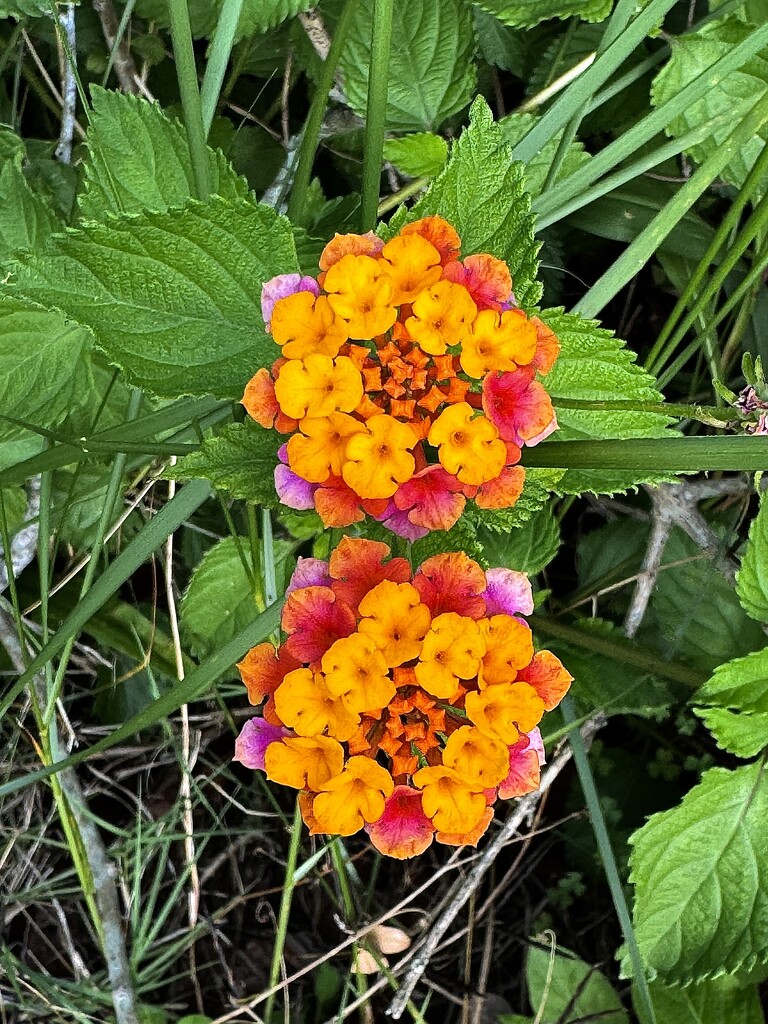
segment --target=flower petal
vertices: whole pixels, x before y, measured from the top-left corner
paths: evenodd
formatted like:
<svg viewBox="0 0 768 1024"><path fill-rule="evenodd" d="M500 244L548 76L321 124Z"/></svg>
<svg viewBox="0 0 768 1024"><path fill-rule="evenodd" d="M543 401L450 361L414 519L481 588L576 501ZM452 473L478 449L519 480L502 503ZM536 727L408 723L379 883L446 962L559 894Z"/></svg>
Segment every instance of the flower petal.
<svg viewBox="0 0 768 1024"><path fill-rule="evenodd" d="M373 846L382 854L399 859L405 859L416 856L424 852L433 841L434 827L422 808L422 792L406 785L396 786L385 803L384 812L377 821L365 827Z"/></svg>
<svg viewBox="0 0 768 1024"><path fill-rule="evenodd" d="M347 604L338 600L334 592L328 587L310 586L295 591L288 596L282 614L282 629L289 634L284 646L293 657L304 663L316 663L338 638L349 636L355 629L356 622L354 612Z"/></svg>
<svg viewBox="0 0 768 1024"><path fill-rule="evenodd" d="M414 577L413 584L421 596L422 602L428 606L434 616L447 612L455 612L479 620L486 612L486 603L481 595L486 588L486 575L478 564L461 551L436 555L424 561Z"/></svg>
<svg viewBox="0 0 768 1024"><path fill-rule="evenodd" d="M272 724L259 717L255 717L246 721L235 742L235 752L232 760L238 762L251 769L260 770L265 770L265 751L270 744L293 734L290 730L282 726Z"/></svg>
<svg viewBox="0 0 768 1024"><path fill-rule="evenodd" d="M534 604L531 584L526 574L506 568L492 568L485 573L487 584L483 594L488 616L499 614L516 615L529 615L533 612Z"/></svg>

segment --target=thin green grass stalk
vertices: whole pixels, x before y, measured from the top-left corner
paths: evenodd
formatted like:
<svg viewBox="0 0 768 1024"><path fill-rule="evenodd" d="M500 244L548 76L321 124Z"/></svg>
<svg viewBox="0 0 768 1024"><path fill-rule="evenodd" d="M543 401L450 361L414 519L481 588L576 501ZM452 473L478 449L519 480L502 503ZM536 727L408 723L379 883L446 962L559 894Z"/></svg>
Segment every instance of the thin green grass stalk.
<svg viewBox="0 0 768 1024"><path fill-rule="evenodd" d="M85 118L90 124L90 106L87 94L84 87L75 58L72 52L65 32L59 19L58 4L52 0L51 7L54 28L65 59L72 73Z"/></svg>
<svg viewBox="0 0 768 1024"><path fill-rule="evenodd" d="M604 273L575 307L574 311L586 317L595 317L604 307L644 266L675 226L690 209L734 157L768 120L768 95L764 95L754 105L719 147L706 159L692 176L634 240L609 270Z"/></svg>
<svg viewBox="0 0 768 1024"><path fill-rule="evenodd" d="M513 154L515 159L528 163L550 138L564 128L572 118L582 111L598 90L640 44L674 4L676 0L652 0L648 5L606 49L582 75L575 79L518 144L514 147Z"/></svg>
<svg viewBox="0 0 768 1024"><path fill-rule="evenodd" d="M737 419L733 409L695 404L617 400L583 400L558 398L555 402L556 408L596 411L616 411L654 413L671 417L694 420L710 424L714 422L723 424Z"/></svg>
<svg viewBox="0 0 768 1024"><path fill-rule="evenodd" d="M592 826L615 909L629 953L633 968L635 986L649 1024L656 1024L656 1018L629 910L626 901L606 825L582 736L578 729L572 729L569 738L578 775L584 794ZM573 726L577 718L571 696L567 694L561 703L562 713L566 724Z"/></svg>
<svg viewBox="0 0 768 1024"><path fill-rule="evenodd" d="M554 441L525 450L522 463L529 467L632 470L686 473L720 470L744 472L758 471L768 466L768 438L752 436L708 437L686 437L680 436L660 439L642 438L616 440Z"/></svg>
<svg viewBox="0 0 768 1024"><path fill-rule="evenodd" d="M331 858L342 901L345 922L350 926L355 921L357 910L350 882L349 874L350 862L341 837L337 837L330 846ZM367 991L367 980L365 974L358 969L358 956L361 944L355 941L351 948L356 991L359 998L364 997ZM345 988L345 999L340 1011L341 1013L345 1007L347 987Z"/></svg>
<svg viewBox="0 0 768 1024"><path fill-rule="evenodd" d="M206 134L203 124L202 109L192 39L187 0L168 0L174 57L187 134L196 192L198 200L207 200L211 191L210 170L206 145Z"/></svg>
<svg viewBox="0 0 768 1024"><path fill-rule="evenodd" d="M117 52L121 44L123 39L132 15L136 0L127 0L120 20L110 52L106 69L102 78L102 87L106 88L109 77L112 70Z"/></svg>
<svg viewBox="0 0 768 1024"><path fill-rule="evenodd" d="M335 74L346 39L357 5L357 0L346 0L340 17L337 23L329 50L322 67L303 130L295 173L287 210L288 216L294 224L304 223L304 215L315 155L317 149L328 97L333 85Z"/></svg>
<svg viewBox="0 0 768 1024"><path fill-rule="evenodd" d="M303 823L298 798L295 807L281 900L268 984L268 988L272 989L278 984L288 927L292 899L296 881L295 874L300 846ZM272 1024L276 992L272 992L266 1002L263 1016L266 1024Z"/></svg>
<svg viewBox="0 0 768 1024"><path fill-rule="evenodd" d="M725 281L751 243L768 225L768 193L760 199L753 212L735 238L730 240L722 259L710 279L695 298L696 290L702 282L709 264L703 263L713 246L709 247L684 293L685 302L679 301L669 318L673 325L682 303L689 306L688 312L672 332L668 331L666 325L660 336L664 339L661 344L657 341L647 361L649 371L656 376L675 351L687 332L720 290ZM729 227L733 227L746 202L751 198L749 193L740 192L732 207L739 207L733 219L728 212ZM768 145L766 145L752 170L760 165L760 172L751 185L756 189L764 170L768 170ZM728 232L722 232L722 224L717 234L721 246L726 244Z"/></svg>
<svg viewBox="0 0 768 1024"><path fill-rule="evenodd" d="M550 190L533 201L533 210L538 214L550 213L552 208L578 195L596 179L638 151L638 149L665 129L669 122L704 96L722 79L736 70L768 43L768 24L752 31L749 36L685 86L675 97L654 110L571 175L556 182ZM523 154L527 160L534 154L523 150ZM523 158L516 147L515 158ZM539 140L541 144L547 141L547 134Z"/></svg>
<svg viewBox="0 0 768 1024"><path fill-rule="evenodd" d="M262 549L264 592L264 600L267 608L277 600L277 591L274 544L271 516L270 510L262 507L261 515Z"/></svg>
<svg viewBox="0 0 768 1024"><path fill-rule="evenodd" d="M365 232L375 227L379 195L385 129L394 0L374 0L374 7L372 29L371 58L369 71L361 202L361 230ZM668 0L656 0L656 2L668 2Z"/></svg>
<svg viewBox="0 0 768 1024"><path fill-rule="evenodd" d="M206 66L200 92L201 110L204 138L208 136L231 54L238 24L243 5L243 0L224 0L211 44L210 53Z"/></svg>

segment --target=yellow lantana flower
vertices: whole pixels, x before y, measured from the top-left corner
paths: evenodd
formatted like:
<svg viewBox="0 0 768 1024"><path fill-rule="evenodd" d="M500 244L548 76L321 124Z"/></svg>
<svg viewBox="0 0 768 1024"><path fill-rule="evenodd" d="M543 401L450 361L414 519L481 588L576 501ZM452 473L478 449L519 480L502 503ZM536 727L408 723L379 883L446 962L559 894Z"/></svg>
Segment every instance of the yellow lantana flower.
<svg viewBox="0 0 768 1024"><path fill-rule="evenodd" d="M309 737L323 734L326 730L330 736L342 742L349 740L355 733L359 724L359 716L351 711L343 701L329 689L322 674L306 668L299 668L287 674L274 694L275 708L280 720L293 729L301 736Z"/></svg>
<svg viewBox="0 0 768 1024"><path fill-rule="evenodd" d="M465 707L468 717L479 730L490 737L494 737L509 745L516 743L521 732L530 732L541 720L544 710L544 702L529 683L522 682L514 682L489 686L484 691L467 693Z"/></svg>
<svg viewBox="0 0 768 1024"><path fill-rule="evenodd" d="M531 629L526 624L509 615L497 614L488 619L484 619L479 624L487 643L487 652L483 658L479 673L479 684L481 689L490 684L505 683L514 681L518 670L528 665L533 657L533 646Z"/></svg>
<svg viewBox="0 0 768 1024"><path fill-rule="evenodd" d="M315 791L331 778L341 772L344 764L344 749L337 740L323 736L313 737L289 737L270 744L265 753L265 769L267 775L272 781L298 789L308 788Z"/></svg>
<svg viewBox="0 0 768 1024"><path fill-rule="evenodd" d="M397 583L385 580L368 592L359 605L359 612L364 618L359 622L358 631L371 640L382 654L388 667L395 667L419 656L424 637L430 625L431 615L427 606L423 604L416 588L410 583Z"/></svg>
<svg viewBox="0 0 768 1024"><path fill-rule="evenodd" d="M301 360L291 360L281 366L275 385L275 393L279 406L285 415L301 420L305 417L317 418L329 416L335 412L352 412L363 397L363 384L360 372L349 357L341 356L335 359L322 354L312 354Z"/></svg>
<svg viewBox="0 0 768 1024"><path fill-rule="evenodd" d="M327 270L324 283L330 305L336 314L346 321L350 338L368 340L386 332L394 324L397 314L392 298L392 283L378 261L369 256L348 254Z"/></svg>
<svg viewBox="0 0 768 1024"><path fill-rule="evenodd" d="M318 353L333 357L337 355L341 346L348 340L348 330L345 322L335 314L326 296L315 297L310 291L301 291L278 300L275 304L270 325L270 331L274 339L282 348L283 355L290 359L302 359L308 355Z"/></svg>
<svg viewBox="0 0 768 1024"><path fill-rule="evenodd" d="M371 758L360 756L354 756L349 758L343 771L320 786L320 791L314 800L312 811L320 831L331 834L350 835L358 831L364 824L378 820L384 812L385 800L393 793L394 785L391 775Z"/></svg>
<svg viewBox="0 0 768 1024"><path fill-rule="evenodd" d="M441 258L439 252L429 241L417 234L405 236L396 236L383 247L381 254L383 258L381 265L392 283L393 290L391 302L396 306L413 302L424 290L437 283L442 276Z"/></svg>
<svg viewBox="0 0 768 1024"><path fill-rule="evenodd" d="M305 480L313 483L321 483L328 479L329 475L341 476L345 458L346 447L350 437L357 433L365 433L366 429L364 424L346 413L334 413L327 417L317 418L304 418L300 425L302 433L294 434L287 443L287 452L289 465L292 470Z"/></svg>
<svg viewBox="0 0 768 1024"><path fill-rule="evenodd" d="M481 380L489 371L514 371L520 365L527 365L533 359L536 349L536 329L533 323L517 311L507 311L500 314L493 310L484 310L477 314L470 333L465 337L460 358L461 368L471 377Z"/></svg>
<svg viewBox="0 0 768 1024"><path fill-rule="evenodd" d="M477 675L481 660L486 651L486 643L478 623L471 618L451 612L438 615L433 619L422 646L419 663L415 667L416 678L423 689L432 695L441 699L449 699L457 693L460 679L470 679Z"/></svg>
<svg viewBox="0 0 768 1024"><path fill-rule="evenodd" d="M457 477L460 482L472 485L479 485L498 477L505 465L507 455L505 443L499 439L496 427L483 416L474 417L473 410L467 402L461 402L446 408L432 425L428 437L429 443L438 448L438 458L444 469Z"/></svg>
<svg viewBox="0 0 768 1024"><path fill-rule="evenodd" d="M371 638L357 633L348 637L336 640L323 657L321 663L328 689L342 700L352 712L360 714L370 711L377 711L389 704L396 694L395 684L389 676L387 662Z"/></svg>
<svg viewBox="0 0 768 1024"><path fill-rule="evenodd" d="M470 327L477 314L477 307L466 288L459 284L442 280L420 294L413 304L413 315L407 319L405 325L409 335L424 352L433 355L443 355L448 347L461 344L470 332Z"/></svg>
<svg viewBox="0 0 768 1024"><path fill-rule="evenodd" d="M456 770L443 766L421 768L413 776L413 784L423 790L422 804L425 814L432 819L433 824L438 831L442 832L464 834L476 827L482 818L486 808L486 801L479 784L467 784Z"/></svg>
<svg viewBox="0 0 768 1024"><path fill-rule="evenodd" d="M443 764L447 767L455 769L465 781L475 783L484 789L495 787L507 776L509 768L509 753L507 745L494 737L488 736L475 727L465 727L457 730L450 736L443 751Z"/></svg>
<svg viewBox="0 0 768 1024"><path fill-rule="evenodd" d="M411 427L390 416L382 414L373 416L365 422L366 431L350 437L346 447L346 459L342 473L345 482L362 498L387 498L394 494L400 484L410 479L415 471L415 460L410 450L416 443L416 438Z"/></svg>

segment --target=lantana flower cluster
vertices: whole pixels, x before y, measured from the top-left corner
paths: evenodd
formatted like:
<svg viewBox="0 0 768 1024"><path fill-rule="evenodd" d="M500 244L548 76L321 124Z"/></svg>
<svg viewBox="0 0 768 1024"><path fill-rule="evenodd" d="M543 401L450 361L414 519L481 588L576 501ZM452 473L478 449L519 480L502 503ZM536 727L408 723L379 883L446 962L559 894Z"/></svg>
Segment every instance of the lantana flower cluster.
<svg viewBox="0 0 768 1024"><path fill-rule="evenodd" d="M373 233L336 235L322 253L318 278L284 273L263 286L262 311L267 328L283 352L271 369L261 368L247 385L242 404L260 425L290 435L282 449L274 480L282 504L295 509L316 509L326 527L345 527L370 515L401 536L415 541L434 529L447 530L459 519L469 499L482 509L511 508L521 493L526 472L519 464L522 445L534 445L557 427L550 398L536 376L549 372L560 350L556 335L541 321L517 308L507 265L487 253L460 258L460 237L448 222L434 215L407 225L386 244Z"/></svg>
<svg viewBox="0 0 768 1024"><path fill-rule="evenodd" d="M286 640L278 647L266 642L252 649L238 666L252 704L263 704L261 715L248 720L236 742L236 761L265 772L269 780L298 789L303 818L312 833L349 835L365 828L373 845L383 854L403 859L423 852L433 840L450 845L475 844L492 820L494 802L536 790L544 754L538 725L545 711L557 706L572 678L550 651L534 652L531 631L522 616L534 610L531 589L526 575L504 568L485 571L463 552L440 554L426 560L414 574L406 558L391 558L387 544L345 537L327 560L299 558L281 617Z"/></svg>

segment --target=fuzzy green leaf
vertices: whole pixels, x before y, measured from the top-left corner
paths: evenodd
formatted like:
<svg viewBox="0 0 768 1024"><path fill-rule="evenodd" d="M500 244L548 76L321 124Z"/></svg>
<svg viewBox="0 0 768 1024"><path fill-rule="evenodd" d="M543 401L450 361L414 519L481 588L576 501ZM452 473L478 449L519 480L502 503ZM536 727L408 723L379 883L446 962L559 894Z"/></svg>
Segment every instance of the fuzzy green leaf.
<svg viewBox="0 0 768 1024"><path fill-rule="evenodd" d="M768 854L765 841L768 830L768 781L762 764L754 763L731 771L717 767L709 770L676 808L654 815L632 836L631 879L635 887L634 925L641 956L650 974L666 984L696 982L753 967L768 960Z"/></svg>
<svg viewBox="0 0 768 1024"><path fill-rule="evenodd" d="M181 206L194 195L194 178L185 127L180 122L167 116L158 105L135 96L95 87L91 88L93 107L86 139L89 155L84 164L84 189L79 198L80 215L85 219L102 220L105 214L141 213L147 210L162 211ZM212 193L233 200L248 195L248 183L236 174L221 152L208 148L207 153Z"/></svg>
<svg viewBox="0 0 768 1024"><path fill-rule="evenodd" d="M741 68L713 82L703 98L691 104L667 126L666 132L676 138L719 114L728 113L732 117L725 125L688 151L700 164L721 145L742 113L755 104L768 90L768 47L747 60ZM685 86L750 35L753 29L734 16L710 22L698 31L671 38L672 56L656 77L652 89L652 101L657 108L671 99ZM742 146L722 172L725 180L740 187L768 139L768 126L763 125L759 133ZM760 186L763 191L768 187L768 176L764 176Z"/></svg>
<svg viewBox="0 0 768 1024"><path fill-rule="evenodd" d="M550 138L525 166L525 180L526 188L532 198L539 196L543 189L548 174L562 137L561 131ZM536 115L528 113L513 113L500 120L498 124L505 142L513 147L525 137L539 119ZM590 159L581 142L574 140L569 146L562 161L560 168L554 180L557 181L570 175Z"/></svg>
<svg viewBox="0 0 768 1024"><path fill-rule="evenodd" d="M180 210L111 219L107 225L91 224L51 239L40 255L20 257L13 274L14 290L47 307L55 308L92 331L102 349L135 385L160 396L209 395L239 399L248 380L259 367L270 364L280 352L264 330L260 307L261 284L276 274L297 270L295 250L289 224L268 207L243 200L227 201L215 198L206 204L191 201Z"/></svg>
<svg viewBox="0 0 768 1024"><path fill-rule="evenodd" d="M279 461L277 453L284 439L275 431L263 429L251 421L240 424L230 424L217 436L206 439L202 444L200 450L182 458L168 475L177 480L207 479L218 489L225 490L234 497L271 507L279 504L274 484L274 471Z"/></svg>
<svg viewBox="0 0 768 1024"><path fill-rule="evenodd" d="M726 976L683 988L665 986L657 982L650 984L651 999L658 1024L765 1024L757 986L753 984L744 986L737 978ZM635 998L634 1003L641 1024L650 1024L640 1000Z"/></svg>
<svg viewBox="0 0 768 1024"><path fill-rule="evenodd" d="M446 141L440 136L430 133L417 133L400 138L387 140L384 145L384 158L395 166L402 174L412 177L424 176L433 177L440 173L446 163L448 150Z"/></svg>
<svg viewBox="0 0 768 1024"><path fill-rule="evenodd" d="M449 117L468 105L474 92L476 76L473 62L474 41L469 7L458 0L409 0L408 4L396 3L394 7L386 116L387 129L397 131L434 131ZM374 0L357 0L357 8L342 58L345 87L349 104L361 117L366 115L368 76L370 64Z"/></svg>
<svg viewBox="0 0 768 1024"><path fill-rule="evenodd" d="M42 198L31 189L24 174L25 147L22 139L9 129L0 128L0 258L18 249L32 249L56 229L58 222Z"/></svg>
<svg viewBox="0 0 768 1024"><path fill-rule="evenodd" d="M310 0L244 0L235 36L236 42L246 37L265 32L277 26L289 18L312 7ZM189 0L189 14L193 38L211 37L215 31L224 0ZM168 0L138 0L135 10L138 16L155 23L159 28L170 28L170 19L168 9Z"/></svg>
<svg viewBox="0 0 768 1024"><path fill-rule="evenodd" d="M240 553L233 537L226 537L207 551L193 573L180 605L180 623L183 635L196 657L204 658L221 647L249 624L264 607L262 594L255 595L251 578L253 567L247 538L240 538ZM248 573L241 559L244 558L248 568Z"/></svg>
<svg viewBox="0 0 768 1024"><path fill-rule="evenodd" d="M750 527L748 543L737 577L736 589L743 608L753 618L764 623L768 622L768 500L762 499L758 513Z"/></svg>
<svg viewBox="0 0 768 1024"><path fill-rule="evenodd" d="M558 399L586 401L661 401L662 397L656 389L654 379L636 364L636 355L609 331L599 327L598 322L552 308L542 313L542 319L558 336L562 350L554 367L544 380L544 385L552 397L560 429L551 436L555 440L664 437L670 420L656 413L613 411L592 411L566 408L558 404ZM568 470L557 486L559 493L580 493L585 491L613 493L654 477L650 474L588 470Z"/></svg>
<svg viewBox="0 0 768 1024"><path fill-rule="evenodd" d="M18 20L27 17L50 17L52 8L51 0L0 0L0 18L13 17ZM80 0L74 0L76 4Z"/></svg>
<svg viewBox="0 0 768 1024"><path fill-rule="evenodd" d="M431 215L441 215L453 224L462 239L462 254L490 253L509 265L518 302L525 307L536 306L541 296L541 285L536 281L538 244L534 238L534 223L530 208L530 198L526 190L523 164L512 161L510 148L504 141L502 130L494 121L486 102L480 96L472 105L469 125L453 145L447 166L412 210L409 219Z"/></svg>
<svg viewBox="0 0 768 1024"><path fill-rule="evenodd" d="M413 544L411 554L412 564L416 567L429 558L437 554L448 552L462 551L472 559L482 559L482 550L476 537L474 527L464 516L449 531L433 531Z"/></svg>
<svg viewBox="0 0 768 1024"><path fill-rule="evenodd" d="M563 470L530 468L526 470L524 488L516 503L511 508L495 509L481 509L471 504L465 512L464 518L473 525L474 530L506 534L519 528L525 524L541 509L546 505L552 492L558 489L559 482L563 475Z"/></svg>
<svg viewBox="0 0 768 1024"><path fill-rule="evenodd" d="M540 1024L567 1024L588 1019L593 1015L599 1015L600 1024L629 1024L629 1019L614 988L601 972L573 955L564 955L565 951L555 954L554 963L550 967L550 950L533 944L528 951L526 966L526 978L530 1003Z"/></svg>
<svg viewBox="0 0 768 1024"><path fill-rule="evenodd" d="M479 0L473 0L481 9L494 16L505 25L520 28L528 28L553 18L565 18L574 16L588 22L599 22L606 18L611 9L611 0L542 0Z"/></svg>
<svg viewBox="0 0 768 1024"><path fill-rule="evenodd" d="M694 705L694 711L712 733L719 746L738 757L751 758L768 745L768 647L718 666L711 678L696 692L690 703Z"/></svg>
<svg viewBox="0 0 768 1024"><path fill-rule="evenodd" d="M477 531L478 539L482 546L485 560L492 566L497 567L503 566L534 575L543 570L556 555L560 545L560 534L559 525L553 514L550 506L545 506L534 513L530 519L516 528L503 533L499 533L480 526Z"/></svg>
<svg viewBox="0 0 768 1024"><path fill-rule="evenodd" d="M6 294L0 296L0 410L4 415L24 420L49 428L59 424L72 408L81 405L92 385L89 355L92 340L87 331L68 321L59 313L43 309L27 301ZM6 438L17 434L17 428L0 418L0 437Z"/></svg>

